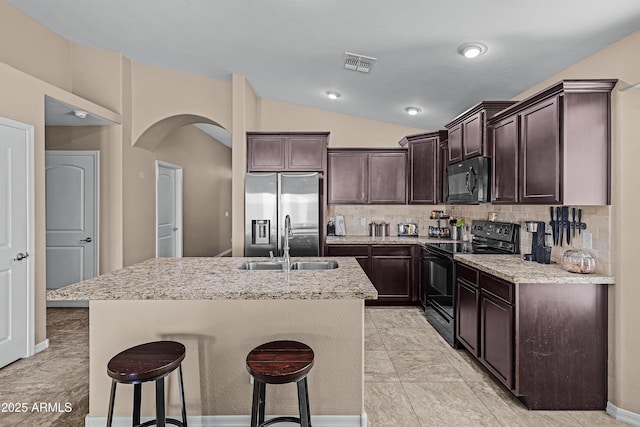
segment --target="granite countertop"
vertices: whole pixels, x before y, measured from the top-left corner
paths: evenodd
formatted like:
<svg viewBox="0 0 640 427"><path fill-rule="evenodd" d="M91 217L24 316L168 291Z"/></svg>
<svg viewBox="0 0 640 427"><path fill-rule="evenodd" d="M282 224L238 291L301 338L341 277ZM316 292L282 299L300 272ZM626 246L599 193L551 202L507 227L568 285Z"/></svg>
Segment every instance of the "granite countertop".
<svg viewBox="0 0 640 427"><path fill-rule="evenodd" d="M523 283L553 283L612 284L616 283L614 277L606 276L598 274L586 274L572 273L565 270L558 264L554 263L550 264L540 264L536 262L527 261L523 260L522 255L488 255L466 254L455 254L454 259L459 262L463 263L495 276L516 284Z"/></svg>
<svg viewBox="0 0 640 427"><path fill-rule="evenodd" d="M47 292L47 299L55 301L94 300L244 300L267 299L377 299L377 291L354 258L350 257L308 258L292 258L292 262L308 260L312 261L333 260L338 261L339 267L332 270L296 270L286 274L281 271L252 271L238 269L243 262L267 261L267 258L221 257L210 258L202 257L187 257L183 258L155 258L109 273L55 290Z"/></svg>

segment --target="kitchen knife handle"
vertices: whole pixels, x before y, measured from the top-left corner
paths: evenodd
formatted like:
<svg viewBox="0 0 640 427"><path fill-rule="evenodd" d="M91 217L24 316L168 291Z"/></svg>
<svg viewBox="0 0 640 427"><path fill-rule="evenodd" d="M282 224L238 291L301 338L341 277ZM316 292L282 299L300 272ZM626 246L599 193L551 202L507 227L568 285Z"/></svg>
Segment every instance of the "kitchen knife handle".
<svg viewBox="0 0 640 427"><path fill-rule="evenodd" d="M576 234L576 208L572 208L572 221L571 225L573 237L575 238Z"/></svg>

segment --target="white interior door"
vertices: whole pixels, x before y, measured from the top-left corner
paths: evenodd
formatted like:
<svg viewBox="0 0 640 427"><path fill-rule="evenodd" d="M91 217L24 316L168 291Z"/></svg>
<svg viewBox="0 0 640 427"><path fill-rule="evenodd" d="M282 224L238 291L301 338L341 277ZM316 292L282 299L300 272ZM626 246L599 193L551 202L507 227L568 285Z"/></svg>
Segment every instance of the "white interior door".
<svg viewBox="0 0 640 427"><path fill-rule="evenodd" d="M46 288L50 290L91 278L98 274L98 183L99 153L95 151L46 151L45 159L46 171Z"/></svg>
<svg viewBox="0 0 640 427"><path fill-rule="evenodd" d="M156 257L182 257L182 167L180 166L160 161L156 161L156 199L157 203L156 212L156 224L157 232Z"/></svg>
<svg viewBox="0 0 640 427"><path fill-rule="evenodd" d="M0 118L0 368L20 358L33 354L33 315L34 297L32 252L33 248L33 181L32 177L33 151L33 127L6 119Z"/></svg>

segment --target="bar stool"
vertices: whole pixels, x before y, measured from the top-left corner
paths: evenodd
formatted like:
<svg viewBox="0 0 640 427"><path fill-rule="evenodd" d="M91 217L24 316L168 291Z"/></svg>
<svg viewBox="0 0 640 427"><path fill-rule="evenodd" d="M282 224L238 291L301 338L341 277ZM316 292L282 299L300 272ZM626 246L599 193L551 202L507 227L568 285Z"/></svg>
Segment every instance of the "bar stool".
<svg viewBox="0 0 640 427"><path fill-rule="evenodd" d="M251 427L264 427L275 423L286 422L298 423L303 427L311 427L307 382L307 375L314 364L314 352L308 345L299 342L283 340L266 343L254 348L248 355L246 359L247 369L254 379ZM265 422L265 390L266 384L282 384L296 382L298 394L299 417L276 417Z"/></svg>
<svg viewBox="0 0 640 427"><path fill-rule="evenodd" d="M115 356L108 362L107 373L112 379L110 398L107 422L107 427L112 427L112 422L117 383L134 384L133 417L133 427L143 427L153 425L160 427L165 427L167 423L183 427L187 427L187 423L181 363L185 357L186 353L184 345L174 341L157 341L139 345L125 350ZM179 385L182 421L166 417L164 398L164 378L178 368ZM156 401L156 419L140 424L141 413L141 400L142 382L155 381Z"/></svg>

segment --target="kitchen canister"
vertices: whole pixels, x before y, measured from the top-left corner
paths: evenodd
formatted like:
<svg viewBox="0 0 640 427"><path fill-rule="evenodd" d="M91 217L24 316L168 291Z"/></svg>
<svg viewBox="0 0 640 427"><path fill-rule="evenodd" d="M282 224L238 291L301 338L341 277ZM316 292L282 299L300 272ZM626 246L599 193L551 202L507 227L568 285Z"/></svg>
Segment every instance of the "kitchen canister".
<svg viewBox="0 0 640 427"><path fill-rule="evenodd" d="M562 267L566 270L570 272L587 274L588 273L595 273L596 261L595 259L588 251L581 249L575 250L568 250L564 252L562 259Z"/></svg>

